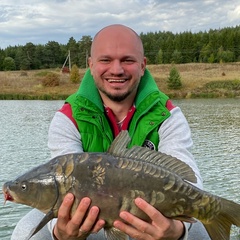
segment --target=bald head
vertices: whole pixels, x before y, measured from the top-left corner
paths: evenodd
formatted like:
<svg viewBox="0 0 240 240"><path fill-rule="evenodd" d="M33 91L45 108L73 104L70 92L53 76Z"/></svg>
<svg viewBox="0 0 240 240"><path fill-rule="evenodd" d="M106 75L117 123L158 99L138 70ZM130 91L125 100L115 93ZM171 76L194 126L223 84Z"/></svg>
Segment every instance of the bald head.
<svg viewBox="0 0 240 240"><path fill-rule="evenodd" d="M123 104L126 104L127 112L131 106L135 97L139 83L145 71L146 63L146 59L144 56L143 45L139 36L131 28L117 24L115 25L111 25L104 28L97 33L93 40L91 50L91 57L89 57L89 66L96 85L105 105L108 106L115 106L116 102Z"/></svg>
<svg viewBox="0 0 240 240"><path fill-rule="evenodd" d="M95 55L94 54L95 49L99 44L100 43L104 43L102 42L103 40L106 44L110 42L110 43L114 44L115 43L119 43L120 45L128 42L129 45L133 45L142 57L144 57L144 51L142 42L138 34L132 29L126 26L119 24L114 24L105 27L98 32L95 36L92 43L91 50L91 56Z"/></svg>

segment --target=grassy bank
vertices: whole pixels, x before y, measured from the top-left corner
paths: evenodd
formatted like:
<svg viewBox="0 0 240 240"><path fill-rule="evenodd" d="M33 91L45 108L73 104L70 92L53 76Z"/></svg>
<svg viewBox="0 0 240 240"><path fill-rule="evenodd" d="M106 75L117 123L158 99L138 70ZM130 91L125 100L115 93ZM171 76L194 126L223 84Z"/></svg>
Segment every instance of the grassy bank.
<svg viewBox="0 0 240 240"><path fill-rule="evenodd" d="M183 86L181 90L169 90L167 87L167 79L172 65L168 64L164 65L149 65L148 67L155 79L160 89L171 97L174 98L197 98L230 97L240 97L240 61L239 63L217 64L199 64L201 63L182 64L176 65L176 67L180 73ZM0 99L41 99L45 100L56 99L64 99L69 95L77 90L79 84L70 83L69 78L69 74L62 74L59 69L54 69L50 70L18 71L0 72ZM46 87L42 85L44 74L41 73L46 72L53 72L59 75L60 82L58 86ZM86 69L80 69L80 74L82 77Z"/></svg>

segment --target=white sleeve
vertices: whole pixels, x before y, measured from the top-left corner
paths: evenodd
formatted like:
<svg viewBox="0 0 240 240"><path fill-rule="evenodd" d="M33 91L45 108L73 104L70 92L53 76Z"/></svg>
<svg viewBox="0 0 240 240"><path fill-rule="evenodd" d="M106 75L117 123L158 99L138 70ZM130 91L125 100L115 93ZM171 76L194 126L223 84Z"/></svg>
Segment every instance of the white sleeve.
<svg viewBox="0 0 240 240"><path fill-rule="evenodd" d="M53 118L49 128L48 137L48 146L51 152L51 157L53 158L57 156L66 154L71 153L79 153L83 152L83 151L80 133L72 121L64 114L60 112L56 112Z"/></svg>
<svg viewBox="0 0 240 240"><path fill-rule="evenodd" d="M194 158L190 151L193 143L192 141L190 128L186 119L179 107L176 107L171 110L171 116L166 120L162 124L159 129L160 142L158 147L159 151L167 154L177 158L188 164L194 171L197 178L197 184L193 184L201 189L203 188L202 181L199 170L196 163Z"/></svg>

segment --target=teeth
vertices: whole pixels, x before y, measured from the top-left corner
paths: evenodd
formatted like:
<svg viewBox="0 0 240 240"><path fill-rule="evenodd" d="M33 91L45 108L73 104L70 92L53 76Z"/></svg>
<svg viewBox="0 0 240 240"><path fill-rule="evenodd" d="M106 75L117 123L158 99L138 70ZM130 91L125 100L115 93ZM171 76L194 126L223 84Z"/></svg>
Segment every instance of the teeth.
<svg viewBox="0 0 240 240"><path fill-rule="evenodd" d="M108 82L113 83L121 83L126 81L121 79L118 80L108 79Z"/></svg>

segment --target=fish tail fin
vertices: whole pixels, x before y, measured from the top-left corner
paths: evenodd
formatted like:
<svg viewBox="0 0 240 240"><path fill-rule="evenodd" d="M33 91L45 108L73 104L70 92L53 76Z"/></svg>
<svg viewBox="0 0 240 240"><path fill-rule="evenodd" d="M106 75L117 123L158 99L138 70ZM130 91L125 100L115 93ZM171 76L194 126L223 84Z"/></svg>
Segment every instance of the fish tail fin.
<svg viewBox="0 0 240 240"><path fill-rule="evenodd" d="M222 204L222 208L220 213L216 217L213 221L203 223L208 233L212 240L218 240L220 239L225 240L229 240L230 238L230 234L231 226L234 225L240 227L240 205L234 202L222 198L221 200Z"/></svg>

